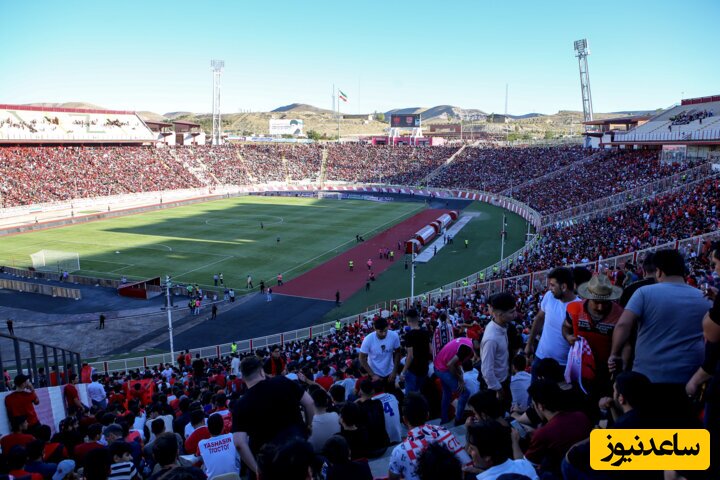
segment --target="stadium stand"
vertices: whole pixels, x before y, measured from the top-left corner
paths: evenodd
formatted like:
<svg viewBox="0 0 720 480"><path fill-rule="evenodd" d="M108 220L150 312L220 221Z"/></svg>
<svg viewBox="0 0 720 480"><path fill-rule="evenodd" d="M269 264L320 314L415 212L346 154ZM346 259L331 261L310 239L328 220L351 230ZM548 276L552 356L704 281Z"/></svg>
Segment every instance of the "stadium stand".
<svg viewBox="0 0 720 480"><path fill-rule="evenodd" d="M112 467L155 480L174 468L184 468L183 474L202 479L204 474L188 466L201 461L211 476L260 469L268 479L289 458L312 457L313 447L303 441L287 442L293 432L304 438L324 428L330 412L341 419L339 434L319 449L326 470L355 468L367 470L367 458L376 476L398 476L423 448L452 430L458 438L443 445L456 454L461 441L472 455L468 473L526 472L529 478L591 478L586 441L594 425L628 428L697 427L706 404L705 425L717 439L717 396L699 398L702 383L717 392L718 299L720 257L714 245L698 242L696 250L662 250L642 264L608 268L603 259L719 230L720 180L710 171L704 178L671 185L671 190L572 221L560 221L542 231L532 250L494 273L505 291L498 296L475 286L431 299L419 296L409 310L395 309L387 320L376 315L336 326L326 335L228 356L193 357L186 351L172 361L131 371L93 372L90 365L66 376L88 384L83 400L64 386L69 414L52 435L31 418L32 389L24 375L4 383L18 392L7 404L13 433L0 439L12 476L21 477L34 469L50 472L67 458L86 468L86 478L93 478L93 466L110 467L109 451L127 460ZM505 191L543 212L554 212L685 172L703 162L660 163L659 150L593 152L577 147L492 148L466 147L450 165L443 165L456 148L371 147L359 145L299 146L231 145L220 147L46 147L12 146L0 148L0 175L4 206L153 190L189 188L200 185L339 180L348 182L414 184L440 168L433 181L445 188ZM714 124L715 103L680 106L638 128L659 139L663 124L698 132ZM445 368L454 355L468 361L452 367L466 389L478 385L457 425L423 425L428 418L447 417L442 410L459 383ZM598 373L593 379L582 372L564 374L569 350L582 350L579 331L586 335ZM216 442L234 444L244 461L243 470L212 457ZM2 124L7 131L44 135L54 122L52 118L38 131L39 122ZM549 273L550 283L510 277L565 265L577 268ZM643 277L646 284L624 306L609 303ZM638 327L635 364L620 355L634 326ZM398 430L390 417L415 415L411 431ZM580 309L566 308L576 294L588 302ZM407 365L393 365L395 349ZM586 268L599 258L596 277ZM408 394L419 391L425 396L425 403ZM429 368L431 347L436 354L432 372ZM350 449L335 457L332 446ZM96 444L102 433L110 447ZM174 463L179 452L189 463ZM714 467L703 478L718 478ZM123 130L125 125L112 123L108 128ZM389 362L391 374L380 370ZM37 437L41 447L28 443Z"/></svg>

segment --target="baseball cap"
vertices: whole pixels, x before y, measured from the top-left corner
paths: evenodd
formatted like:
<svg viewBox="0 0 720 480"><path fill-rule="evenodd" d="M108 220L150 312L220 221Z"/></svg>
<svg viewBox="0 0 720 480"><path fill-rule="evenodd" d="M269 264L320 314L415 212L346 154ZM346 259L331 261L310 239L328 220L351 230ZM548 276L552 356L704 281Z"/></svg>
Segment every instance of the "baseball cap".
<svg viewBox="0 0 720 480"><path fill-rule="evenodd" d="M72 460L63 460L58 464L56 472L52 475L52 480L61 480L70 473L74 471L75 467L75 462Z"/></svg>

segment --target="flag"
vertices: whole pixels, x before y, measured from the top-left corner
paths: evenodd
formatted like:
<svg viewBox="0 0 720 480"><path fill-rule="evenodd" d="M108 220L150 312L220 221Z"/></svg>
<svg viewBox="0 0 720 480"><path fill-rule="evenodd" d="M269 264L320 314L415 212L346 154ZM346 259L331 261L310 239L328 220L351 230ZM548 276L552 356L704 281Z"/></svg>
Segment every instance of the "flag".
<svg viewBox="0 0 720 480"><path fill-rule="evenodd" d="M338 89L338 97L345 102L349 101L348 100L348 97L342 91Z"/></svg>

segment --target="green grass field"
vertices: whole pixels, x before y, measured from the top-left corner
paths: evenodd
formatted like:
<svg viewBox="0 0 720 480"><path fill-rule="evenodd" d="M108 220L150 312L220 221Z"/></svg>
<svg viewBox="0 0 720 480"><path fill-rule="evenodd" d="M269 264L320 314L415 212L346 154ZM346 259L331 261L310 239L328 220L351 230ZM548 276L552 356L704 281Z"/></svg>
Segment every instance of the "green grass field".
<svg viewBox="0 0 720 480"><path fill-rule="evenodd" d="M424 209L423 202L378 202L347 200L320 200L309 198L245 196L168 209L0 238L0 264L23 267L31 265L30 254L43 249L77 252L80 256L81 274L106 278L143 279L170 274L176 282L211 286L214 273L223 272L226 284L243 293L247 275L251 274L256 286L261 279L273 282L280 271L288 280L356 245L355 234L359 233L367 239ZM477 201L464 210L481 214L470 221L456 238L454 245L444 247L428 264L421 264L416 268L415 292L420 293L462 278L496 262L500 255L499 233L504 210ZM370 305L410 295L410 279L401 255L393 266L374 282L370 292L360 291L327 315L329 319L358 313ZM521 217L507 212L509 233L505 251L507 255L522 247L527 225ZM471 248L463 248L466 237Z"/></svg>
<svg viewBox="0 0 720 480"><path fill-rule="evenodd" d="M355 245L355 234L361 234L368 238L421 211L424 203L321 200L309 198L245 196L162 210L65 227L0 238L0 263L11 266L25 267L31 264L30 254L43 249L77 252L80 256L81 274L106 278L142 279L169 274L177 281L211 285L214 273L223 272L226 285L234 287L241 293L246 283L246 275L251 274L256 285L262 279L273 280L281 271L287 281Z"/></svg>
<svg viewBox="0 0 720 480"><path fill-rule="evenodd" d="M503 213L507 215L508 233L504 252L506 257L524 246L527 223L522 217L484 203L474 202L462 211L467 212L477 212L481 215L471 220L455 238L454 244L443 247L428 263L417 264L415 274L415 291L416 295L439 287L474 273L500 260L500 235ZM402 259L386 271L373 283L369 292L360 291L350 298L344 300L341 306L334 309L324 317L328 321L352 315L363 311L370 306L391 300L410 296L410 270L406 270ZM463 246L466 237L469 241L468 249Z"/></svg>

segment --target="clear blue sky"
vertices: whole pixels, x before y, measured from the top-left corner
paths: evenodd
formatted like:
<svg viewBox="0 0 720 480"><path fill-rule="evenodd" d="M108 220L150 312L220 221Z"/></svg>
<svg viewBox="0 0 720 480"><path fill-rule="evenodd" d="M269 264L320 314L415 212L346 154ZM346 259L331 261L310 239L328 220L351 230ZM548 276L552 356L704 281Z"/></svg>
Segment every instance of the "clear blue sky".
<svg viewBox="0 0 720 480"><path fill-rule="evenodd" d="M369 0L356 2L311 1L146 1L0 0L0 103L84 101L111 108L166 112L184 110L203 112L211 111L212 79L209 64L211 58L225 59L221 109L227 113L242 110L266 111L296 101L330 109L333 83L350 97L343 111L384 111L393 108L447 104L499 113L504 112L505 84L509 84L509 113L516 114L581 109L578 65L573 53L573 40L587 38L590 44L590 75L595 112L663 108L687 97L720 94L719 0L582 2L578 1L429 1L397 2Z"/></svg>

